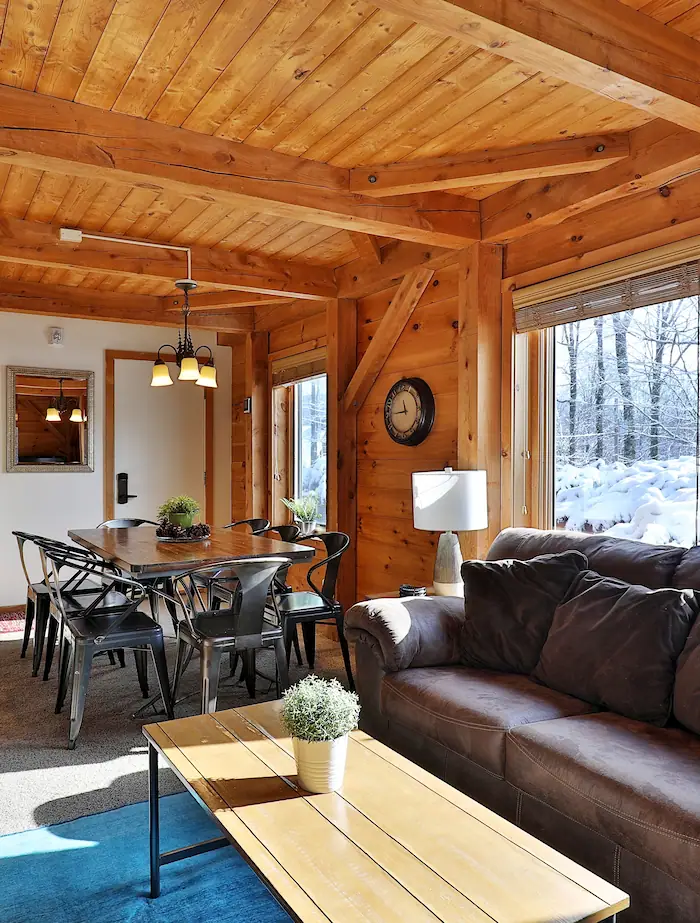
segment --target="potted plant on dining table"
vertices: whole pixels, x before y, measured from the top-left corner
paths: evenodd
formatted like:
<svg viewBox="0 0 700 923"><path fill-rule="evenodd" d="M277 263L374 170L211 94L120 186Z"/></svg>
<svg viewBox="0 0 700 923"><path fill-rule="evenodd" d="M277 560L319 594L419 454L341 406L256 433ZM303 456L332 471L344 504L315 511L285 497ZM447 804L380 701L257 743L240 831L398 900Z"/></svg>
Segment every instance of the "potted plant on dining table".
<svg viewBox="0 0 700 923"><path fill-rule="evenodd" d="M298 780L301 787L312 793L325 793L334 791L341 786L344 776L349 732L357 728L360 709L359 699L356 694L345 689L337 679L327 680L311 674L300 681L284 693L281 715L283 725L292 738Z"/></svg>
<svg viewBox="0 0 700 923"><path fill-rule="evenodd" d="M158 520L166 519L172 524L187 529L193 525L194 518L200 511L200 506L198 502L192 498L185 495L178 495L167 500L158 508Z"/></svg>

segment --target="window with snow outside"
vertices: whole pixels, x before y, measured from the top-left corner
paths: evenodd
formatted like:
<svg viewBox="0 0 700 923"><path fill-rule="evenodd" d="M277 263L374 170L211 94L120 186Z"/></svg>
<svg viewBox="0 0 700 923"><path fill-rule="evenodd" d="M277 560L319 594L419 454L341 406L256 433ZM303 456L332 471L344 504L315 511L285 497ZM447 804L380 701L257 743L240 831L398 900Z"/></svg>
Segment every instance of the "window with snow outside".
<svg viewBox="0 0 700 923"><path fill-rule="evenodd" d="M696 297L677 300L555 327L555 436L554 509L557 528L607 534L653 543L689 546L696 544L698 401L698 306Z"/></svg>
<svg viewBox="0 0 700 923"><path fill-rule="evenodd" d="M322 374L294 383L294 496L299 497L312 493L316 494L318 501L317 522L322 525L326 525L327 461L327 414L326 375Z"/></svg>

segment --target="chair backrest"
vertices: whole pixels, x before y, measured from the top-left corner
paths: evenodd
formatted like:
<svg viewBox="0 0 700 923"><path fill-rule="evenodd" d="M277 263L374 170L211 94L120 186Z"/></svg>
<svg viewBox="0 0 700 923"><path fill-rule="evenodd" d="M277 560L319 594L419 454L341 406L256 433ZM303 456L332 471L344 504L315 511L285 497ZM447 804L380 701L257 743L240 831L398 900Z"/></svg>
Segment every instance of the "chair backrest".
<svg viewBox="0 0 700 923"><path fill-rule="evenodd" d="M298 525L294 524L272 525L264 532L269 533L277 533L282 541L290 543L294 543L299 537L301 530Z"/></svg>
<svg viewBox="0 0 700 923"><path fill-rule="evenodd" d="M139 583L123 576L115 565L100 559L86 557L68 546L60 549L52 545L39 544L45 583L49 590L51 601L61 618L65 619L79 611L81 617L99 619L109 615L109 622L104 624L104 636L113 633L130 613L134 611L146 597L146 589ZM67 570L69 575L67 580L63 579Z"/></svg>
<svg viewBox="0 0 700 923"><path fill-rule="evenodd" d="M308 570L307 581L312 590L322 597L327 605L334 605L337 579L342 556L350 544L350 539L347 534L340 532L325 532L316 535L304 537L304 541L321 541L325 547L327 557L314 565ZM325 571L322 585L319 589L312 579L312 574L325 565Z"/></svg>
<svg viewBox="0 0 700 923"><path fill-rule="evenodd" d="M261 534L270 529L270 524L269 520L262 518L252 518L248 519L238 520L228 524L223 528L233 528L242 525L248 525L253 535Z"/></svg>
<svg viewBox="0 0 700 923"><path fill-rule="evenodd" d="M28 587L31 587L33 582L30 575L27 561L25 545L28 542L36 547L39 551L43 548L54 548L58 550L73 551L77 554L86 557L94 557L91 553L76 546L70 546L60 541L36 534L16 530L12 533L17 541L21 565Z"/></svg>
<svg viewBox="0 0 700 923"><path fill-rule="evenodd" d="M205 613L212 616L234 616L234 635L239 636L259 636L262 632L267 601L272 583L279 569L291 565L290 559L275 557L261 557L244 560L234 560L203 568L175 579L175 594L191 629L196 632L195 617ZM202 588L211 588L223 574L229 579L232 573L238 581L233 594L232 607L215 610L208 608L209 595L204 600Z"/></svg>
<svg viewBox="0 0 700 923"><path fill-rule="evenodd" d="M120 528L134 528L146 524L156 526L159 524L149 520L137 518L118 518L105 521L99 524L97 528L117 529Z"/></svg>

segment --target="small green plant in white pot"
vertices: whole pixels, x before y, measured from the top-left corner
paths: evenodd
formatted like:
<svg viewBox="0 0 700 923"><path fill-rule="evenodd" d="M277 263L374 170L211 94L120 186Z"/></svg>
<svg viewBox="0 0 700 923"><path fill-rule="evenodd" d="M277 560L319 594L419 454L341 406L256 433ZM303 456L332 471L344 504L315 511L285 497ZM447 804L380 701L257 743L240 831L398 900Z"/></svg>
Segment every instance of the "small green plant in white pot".
<svg viewBox="0 0 700 923"><path fill-rule="evenodd" d="M158 509L158 519L161 520L165 519L174 525L180 526L183 528L190 528L193 524L194 517L200 512L200 506L198 502L192 498L184 495L180 495L171 498L165 501Z"/></svg>
<svg viewBox="0 0 700 923"><path fill-rule="evenodd" d="M334 791L340 787L344 776L349 732L357 728L360 710L359 698L355 693L347 691L336 679L326 680L310 674L290 688L284 695L281 715L282 723L292 738L299 785L311 793L325 793Z"/></svg>
<svg viewBox="0 0 700 923"><path fill-rule="evenodd" d="M292 512L295 520L300 527L303 535L309 535L313 533L317 526L317 518L319 504L316 492L312 492L299 498L283 498L283 502L288 509Z"/></svg>

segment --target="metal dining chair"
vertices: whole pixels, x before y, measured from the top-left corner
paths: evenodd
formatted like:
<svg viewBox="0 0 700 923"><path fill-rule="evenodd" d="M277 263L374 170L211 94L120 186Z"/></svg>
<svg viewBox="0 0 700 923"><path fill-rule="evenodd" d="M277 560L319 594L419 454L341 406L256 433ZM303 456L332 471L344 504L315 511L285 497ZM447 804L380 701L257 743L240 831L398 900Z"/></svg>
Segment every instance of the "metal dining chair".
<svg viewBox="0 0 700 923"><path fill-rule="evenodd" d="M37 676L41 665L41 661L46 641L47 627L50 622L50 596L49 589L43 579L35 583L30 576L26 547L27 543L39 549L42 545L47 547L52 546L58 549L71 549L65 543L39 535L16 530L12 533L17 541L21 565L27 584L27 593L24 634L20 657L25 659L32 630L34 626L34 642L32 662L32 675ZM56 638L54 633L49 639L47 650L48 667L44 670L44 679L48 679ZM78 587L78 581L73 582L73 591L93 591L97 586L92 582L83 579ZM93 557L88 551L75 547L75 554L89 558Z"/></svg>
<svg viewBox="0 0 700 923"><path fill-rule="evenodd" d="M264 532L270 528L270 521L264 518L251 518L234 521L223 527L223 528L230 529L239 526L244 525L248 525L253 535L257 535Z"/></svg>
<svg viewBox="0 0 700 923"><path fill-rule="evenodd" d="M297 625L301 625L308 665L311 670L315 664L315 632L317 623L334 624L337 630L349 688L355 690L348 645L344 633L344 611L335 596L338 573L342 558L350 543L349 536L341 532L325 532L317 535L305 537L305 541L318 541L323 543L327 557L311 566L307 574L307 582L311 591L294 591L280 594L276 600L277 610L281 617L285 640L286 657L288 662ZM325 567L322 583L320 587L313 581L313 574Z"/></svg>
<svg viewBox="0 0 700 923"><path fill-rule="evenodd" d="M60 713L66 699L71 673L73 678L70 715L68 748L74 750L82 723L93 657L102 652L115 648L151 651L166 712L169 718L173 716L162 628L160 624L138 608L147 597L147 591L140 583L124 576L113 564L99 560L87 560L83 557L51 547L40 547L41 556L46 584L49 588L52 605L61 623L59 685L56 703L56 713ZM60 577L65 568L74 574L95 578L99 588L92 593L76 596Z"/></svg>
<svg viewBox="0 0 700 923"><path fill-rule="evenodd" d="M159 524L153 521L137 518L117 518L115 519L107 520L99 524L96 528L106 528L110 529L127 528L134 528L139 527L142 525L149 525L156 526Z"/></svg>
<svg viewBox="0 0 700 923"><path fill-rule="evenodd" d="M173 679L172 698L175 703L182 676L194 650L200 653L201 713L205 714L216 710L221 657L224 653L235 652L247 659L259 649L273 647L275 652L277 696L288 687L288 673L281 622L269 618L266 612L271 585L279 569L290 564L289 558L261 557L242 561L236 560L203 568L195 572L176 578L174 599L180 607L183 617L179 624L177 661ZM235 574L237 584L230 607L212 609L208 602L210 596L201 592L216 582L222 572ZM253 697L255 671L252 667L249 691Z"/></svg>

